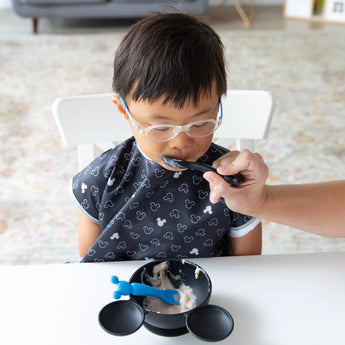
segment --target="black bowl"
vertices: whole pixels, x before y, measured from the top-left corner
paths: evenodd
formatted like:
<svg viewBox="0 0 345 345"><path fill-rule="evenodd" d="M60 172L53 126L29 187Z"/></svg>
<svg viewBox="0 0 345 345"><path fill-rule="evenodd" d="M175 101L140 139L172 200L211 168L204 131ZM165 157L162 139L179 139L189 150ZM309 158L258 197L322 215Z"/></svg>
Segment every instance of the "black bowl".
<svg viewBox="0 0 345 345"><path fill-rule="evenodd" d="M186 319L188 316L195 308L208 304L211 295L212 287L211 281L205 270L198 265L187 260L154 260L142 266L136 271L134 273L129 280L130 283L144 283L149 285L149 282L145 281L145 274L152 276L153 274L153 267L163 262L168 262L168 274L181 277L181 281L170 280L177 289L181 282L184 282L187 286L191 287L196 298L196 307L181 313L175 314L164 314L151 311L145 309L145 320L144 325L152 332L162 335L173 336L186 333L188 332L186 325ZM144 308L143 303L144 298L140 296L132 296L131 298Z"/></svg>

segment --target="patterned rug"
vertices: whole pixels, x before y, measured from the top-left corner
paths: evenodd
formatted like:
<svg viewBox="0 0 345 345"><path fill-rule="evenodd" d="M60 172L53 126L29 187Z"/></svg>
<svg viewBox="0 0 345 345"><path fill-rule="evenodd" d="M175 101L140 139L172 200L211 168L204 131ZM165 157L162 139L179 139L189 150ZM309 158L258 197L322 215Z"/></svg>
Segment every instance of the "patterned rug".
<svg viewBox="0 0 345 345"><path fill-rule="evenodd" d="M124 32L118 33L58 36L46 35L4 38L0 42L0 264L23 264L58 263L77 257L77 213L69 194L68 181L77 171L77 159L76 150L63 148L51 113L51 105L55 98L71 95L92 93L111 92L112 64L114 52ZM340 30L299 32L269 31L226 31L222 28L219 32L225 42L229 74L229 87L236 89L266 89L273 92L276 102L275 114L268 139L257 144L256 150L263 155L270 168L270 183L298 183L345 178L345 73L345 32ZM263 254L333 251L345 251L345 239L334 239L317 236L269 222L264 222Z"/></svg>

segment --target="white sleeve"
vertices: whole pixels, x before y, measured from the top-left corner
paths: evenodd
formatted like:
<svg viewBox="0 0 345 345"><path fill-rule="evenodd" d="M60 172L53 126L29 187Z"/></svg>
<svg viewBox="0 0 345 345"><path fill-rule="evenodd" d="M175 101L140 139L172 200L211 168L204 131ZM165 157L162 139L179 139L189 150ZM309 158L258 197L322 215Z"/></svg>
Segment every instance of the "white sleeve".
<svg viewBox="0 0 345 345"><path fill-rule="evenodd" d="M259 218L252 217L249 221L242 225L237 227L231 227L229 231L229 235L230 237L237 238L242 237L246 235L256 227L262 220Z"/></svg>

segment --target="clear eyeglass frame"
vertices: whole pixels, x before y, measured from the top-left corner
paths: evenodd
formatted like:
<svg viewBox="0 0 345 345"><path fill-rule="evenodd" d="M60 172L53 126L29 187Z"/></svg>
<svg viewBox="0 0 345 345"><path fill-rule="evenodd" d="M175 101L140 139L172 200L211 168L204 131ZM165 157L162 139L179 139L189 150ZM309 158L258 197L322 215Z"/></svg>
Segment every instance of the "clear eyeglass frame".
<svg viewBox="0 0 345 345"><path fill-rule="evenodd" d="M201 120L194 122L182 126L170 125L160 124L162 125L153 125L148 127L144 129L139 126L135 121L128 108L126 101L120 96L120 99L128 117L135 128L140 134L145 136L149 140L153 142L165 142L170 140L177 136L181 132L185 132L189 136L193 138L197 138L206 137L214 133L221 124L223 117L223 109L221 99L219 101L218 120L210 119Z"/></svg>

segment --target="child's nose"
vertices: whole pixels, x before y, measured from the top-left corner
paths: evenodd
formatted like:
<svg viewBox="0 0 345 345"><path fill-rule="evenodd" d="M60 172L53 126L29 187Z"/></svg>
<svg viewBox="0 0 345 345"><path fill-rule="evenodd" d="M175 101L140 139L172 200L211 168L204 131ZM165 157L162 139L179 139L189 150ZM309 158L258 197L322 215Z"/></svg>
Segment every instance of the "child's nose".
<svg viewBox="0 0 345 345"><path fill-rule="evenodd" d="M183 131L177 135L177 136L172 139L171 139L170 143L172 147L180 149L184 149L188 148L191 144L193 140L194 139L189 136Z"/></svg>

